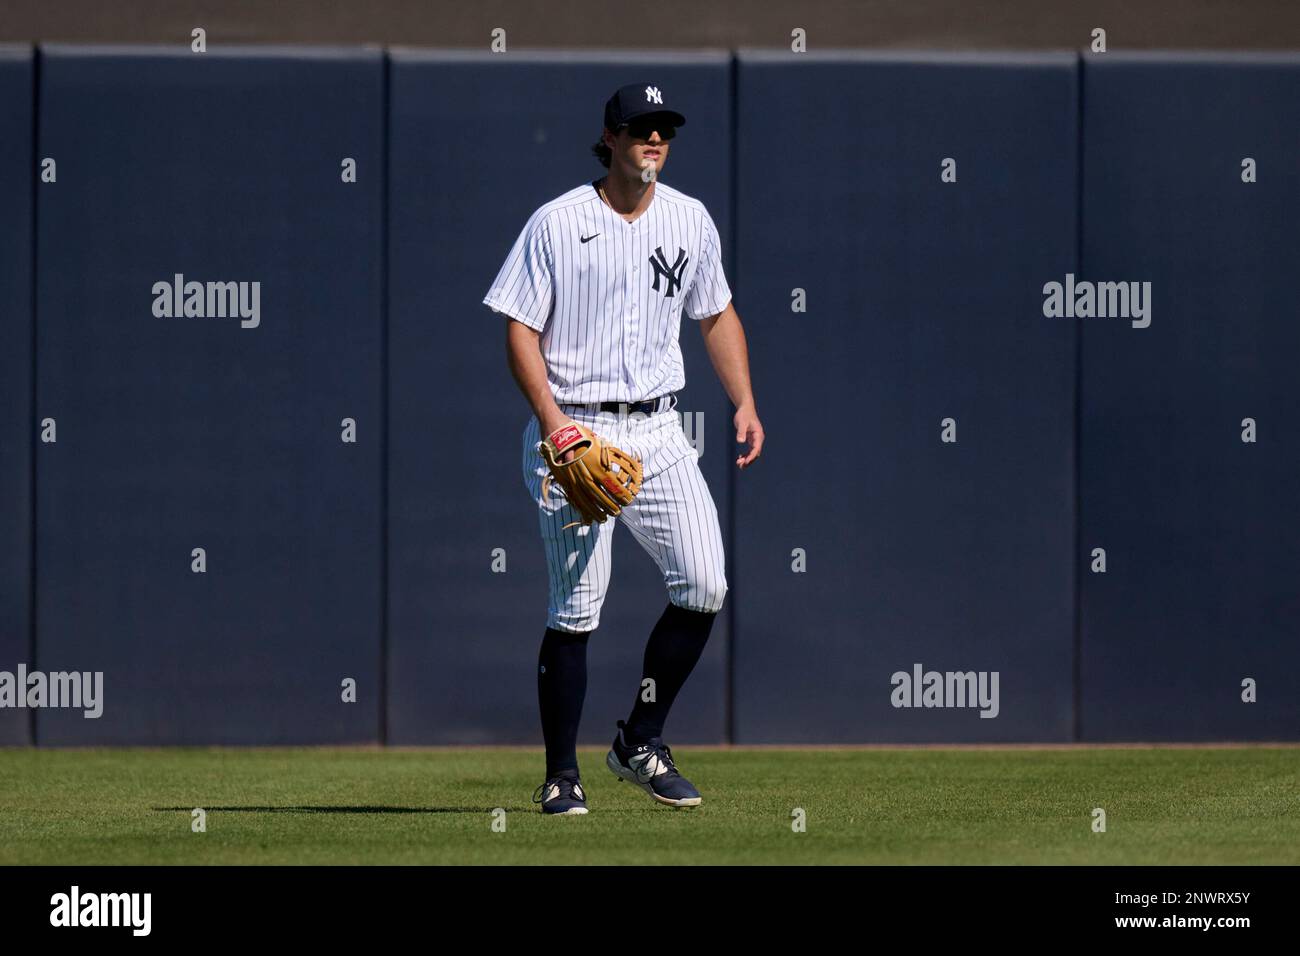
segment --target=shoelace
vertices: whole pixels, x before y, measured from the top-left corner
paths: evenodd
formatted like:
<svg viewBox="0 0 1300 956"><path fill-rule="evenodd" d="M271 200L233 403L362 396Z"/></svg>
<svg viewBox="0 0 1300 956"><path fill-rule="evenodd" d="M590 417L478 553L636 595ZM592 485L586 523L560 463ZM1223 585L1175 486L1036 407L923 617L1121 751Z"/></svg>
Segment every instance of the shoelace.
<svg viewBox="0 0 1300 956"><path fill-rule="evenodd" d="M669 745L662 744L651 747L651 754L642 765L648 771L653 770L649 777L658 776L657 765L662 765L665 769L665 773L671 776L681 776L675 766Z"/></svg>
<svg viewBox="0 0 1300 956"><path fill-rule="evenodd" d="M533 804L539 804L545 802L543 794L553 785L557 785L559 791L554 799L573 798L573 788L575 781L567 777L554 777L547 780L537 788L532 799Z"/></svg>

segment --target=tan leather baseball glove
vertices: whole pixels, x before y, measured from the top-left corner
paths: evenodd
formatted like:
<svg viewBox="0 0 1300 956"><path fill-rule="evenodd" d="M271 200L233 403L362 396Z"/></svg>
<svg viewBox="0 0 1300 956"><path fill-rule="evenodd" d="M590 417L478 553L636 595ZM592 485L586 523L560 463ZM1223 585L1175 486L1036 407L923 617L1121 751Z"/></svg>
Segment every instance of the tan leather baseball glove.
<svg viewBox="0 0 1300 956"><path fill-rule="evenodd" d="M619 515L623 507L631 503L639 491L642 478L642 464L641 460L602 440L598 435L574 421L570 421L538 444L538 450L546 462L550 473L543 479L543 498L548 500L551 480L560 485L566 498L582 517L581 521L570 522L565 528L578 524L604 523L607 517ZM564 461L564 454L571 449L574 453L570 461Z"/></svg>

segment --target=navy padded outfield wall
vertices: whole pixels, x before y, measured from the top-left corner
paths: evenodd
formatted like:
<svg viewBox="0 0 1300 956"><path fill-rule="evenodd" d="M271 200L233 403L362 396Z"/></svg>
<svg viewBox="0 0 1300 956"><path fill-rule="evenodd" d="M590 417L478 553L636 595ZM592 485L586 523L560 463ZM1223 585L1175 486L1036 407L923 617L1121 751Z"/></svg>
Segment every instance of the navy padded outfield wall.
<svg viewBox="0 0 1300 956"><path fill-rule="evenodd" d="M535 509L523 486L519 439L529 413L505 364L504 320L480 301L531 212L604 170L590 154L610 91L641 79L671 83L687 114L664 181L705 202L719 226L727 275L746 326L767 450L755 469L736 473L731 410L691 321L681 328L688 383L681 400L727 535L728 604L667 728L671 742L805 743L1296 739L1300 732L1300 517L1295 276L1300 56L1053 54L512 53L306 48L50 47L0 53L0 659L0 670L103 672L103 715L0 708L0 744L539 744L535 669L548 595ZM633 701L646 637L667 600L655 564L621 531L602 625L592 639L583 743L605 745ZM1045 283L1151 282L1150 319L1045 316ZM968 707L905 707L895 676L985 675Z"/></svg>
<svg viewBox="0 0 1300 956"><path fill-rule="evenodd" d="M1098 547L1106 551L1105 573L1082 572L1082 735L1087 740L1295 739L1300 723L1300 472L1297 299L1300 112L1300 56L1109 55L1084 60L1084 277L1096 281L1139 281L1151 283L1150 325L1139 329L1121 318L1083 318L1081 438L1082 560ZM1257 701L1243 702L1243 681L1257 682ZM1245 418L1255 421L1256 441L1242 442ZM1243 182L1245 160L1253 160L1255 182Z"/></svg>
<svg viewBox="0 0 1300 956"><path fill-rule="evenodd" d="M675 141L666 182L706 203L718 224L729 266L730 57L725 54L492 54L398 51L391 52L389 488L389 743L541 743L536 694L537 655L547 616L546 568L535 508L523 484L520 438L531 413L506 367L505 320L481 301L528 217L545 202L606 172L589 150L601 133L604 102L617 86L650 78L672 85L688 121ZM613 576L599 627L590 640L588 692L581 731L582 742L607 745L638 691L645 639L668 601L658 570L628 533L615 533ZM701 467L726 522L730 409L691 321L684 318L681 335L688 383L679 410L705 425ZM718 741L724 735L727 610L723 611L704 656L675 706L670 729L675 741Z"/></svg>
<svg viewBox="0 0 1300 956"><path fill-rule="evenodd" d="M30 663L32 626L31 568L32 488L31 484L32 388L32 217L33 55L30 47L0 47L0 210L0 342L0 474L0 670L15 674L18 663ZM0 709L0 746L31 743L29 710Z"/></svg>
<svg viewBox="0 0 1300 956"><path fill-rule="evenodd" d="M98 720L60 709L40 713L38 744L358 742L378 740L381 707L383 54L378 51L283 50L94 49L45 47L41 69L39 153L57 161L57 183L41 186L38 213L38 416L55 422L57 441L37 443L39 664L43 670L103 671L104 712ZM155 285L171 286L177 277L206 285L179 316ZM342 684L355 679L358 703L342 702ZM344 182L345 161L356 160L356 182ZM206 572L195 573L195 549L206 554ZM355 421L355 442L345 441L344 419Z"/></svg>
<svg viewBox="0 0 1300 956"><path fill-rule="evenodd" d="M759 407L770 441L762 464L736 481L736 742L1068 740L1072 721L1074 324L1043 317L1042 283L1073 270L1076 257L1077 60L1073 55L935 56L832 54L800 56L755 52L738 58L739 268ZM925 700L892 675L913 673L986 672L986 707L893 706ZM940 178L947 159L955 160L955 183ZM941 441L947 419L954 423L956 442Z"/></svg>

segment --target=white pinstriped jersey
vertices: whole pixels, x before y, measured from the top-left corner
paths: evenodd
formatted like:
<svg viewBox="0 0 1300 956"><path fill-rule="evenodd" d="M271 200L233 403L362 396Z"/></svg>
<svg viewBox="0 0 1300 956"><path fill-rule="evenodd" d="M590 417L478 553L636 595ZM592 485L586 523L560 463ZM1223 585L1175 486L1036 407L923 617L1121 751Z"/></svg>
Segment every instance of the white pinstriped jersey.
<svg viewBox="0 0 1300 956"><path fill-rule="evenodd" d="M482 302L541 333L540 342L553 395L558 404L647 400L678 390L686 384L679 338L681 315L697 321L721 313L732 297L721 261L721 243L713 218L701 202L657 180L649 208L631 223L603 202L593 182L585 183L538 208L529 218Z"/></svg>

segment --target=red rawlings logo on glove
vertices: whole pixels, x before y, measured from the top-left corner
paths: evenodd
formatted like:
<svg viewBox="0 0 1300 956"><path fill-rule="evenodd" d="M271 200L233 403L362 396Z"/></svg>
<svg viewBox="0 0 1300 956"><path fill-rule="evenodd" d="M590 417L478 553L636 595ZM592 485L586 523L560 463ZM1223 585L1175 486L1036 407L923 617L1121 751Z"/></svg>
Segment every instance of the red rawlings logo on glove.
<svg viewBox="0 0 1300 956"><path fill-rule="evenodd" d="M584 438L580 429L576 424L569 424L553 432L548 438L559 452L564 452L574 444Z"/></svg>

